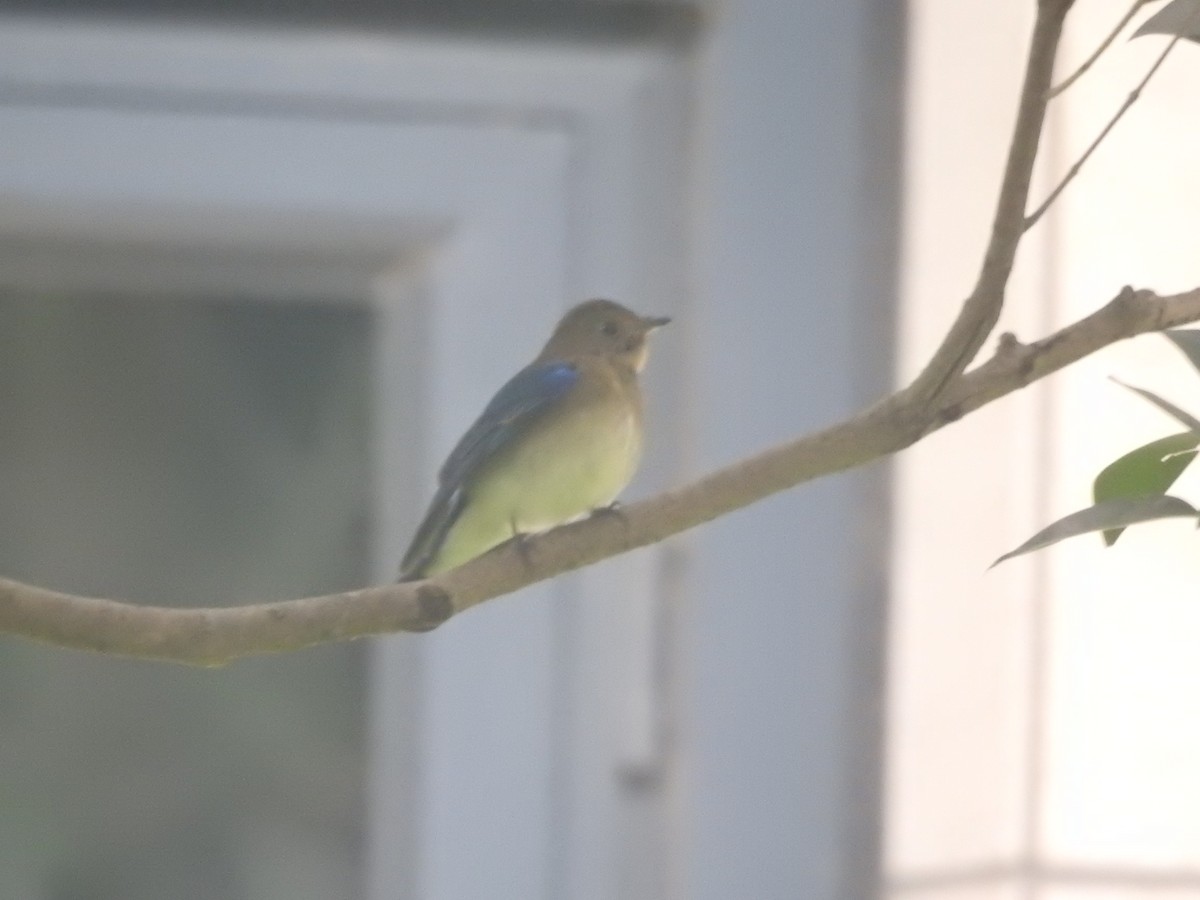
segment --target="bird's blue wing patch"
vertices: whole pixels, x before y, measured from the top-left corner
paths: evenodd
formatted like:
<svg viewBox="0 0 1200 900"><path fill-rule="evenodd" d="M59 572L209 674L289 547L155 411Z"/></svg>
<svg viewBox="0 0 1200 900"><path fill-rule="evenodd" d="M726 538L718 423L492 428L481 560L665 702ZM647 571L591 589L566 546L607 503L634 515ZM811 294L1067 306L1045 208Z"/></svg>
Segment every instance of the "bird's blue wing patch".
<svg viewBox="0 0 1200 900"><path fill-rule="evenodd" d="M534 421L564 398L576 385L580 376L575 366L565 362L545 362L532 364L519 372L497 392L484 411L455 447L438 474L442 486L462 485L478 468L522 433Z"/></svg>

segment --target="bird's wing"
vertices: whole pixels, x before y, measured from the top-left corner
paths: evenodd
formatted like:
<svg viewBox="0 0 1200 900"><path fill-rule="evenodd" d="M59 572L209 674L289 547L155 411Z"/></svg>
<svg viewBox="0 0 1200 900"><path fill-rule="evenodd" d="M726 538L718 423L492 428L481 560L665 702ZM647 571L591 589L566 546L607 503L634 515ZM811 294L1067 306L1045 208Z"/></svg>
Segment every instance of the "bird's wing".
<svg viewBox="0 0 1200 900"><path fill-rule="evenodd" d="M460 440L439 471L439 485L462 485L483 464L524 431L527 426L568 394L579 380L579 371L573 364L564 362L545 362L531 365L522 370L500 389L476 421Z"/></svg>
<svg viewBox="0 0 1200 900"><path fill-rule="evenodd" d="M535 421L563 400L577 384L580 375L575 365L565 362L543 362L533 364L520 371L498 391L480 416L454 448L439 472L439 488L402 562L402 578L417 578L436 556L447 534L465 506L469 482L482 466L522 434Z"/></svg>

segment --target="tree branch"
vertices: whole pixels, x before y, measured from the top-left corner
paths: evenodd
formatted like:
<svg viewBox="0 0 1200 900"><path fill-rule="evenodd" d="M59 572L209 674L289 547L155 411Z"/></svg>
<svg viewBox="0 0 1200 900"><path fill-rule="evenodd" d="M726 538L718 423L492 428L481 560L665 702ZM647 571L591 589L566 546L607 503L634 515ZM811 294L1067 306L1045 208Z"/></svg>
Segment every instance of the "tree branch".
<svg viewBox="0 0 1200 900"><path fill-rule="evenodd" d="M481 602L631 549L651 544L810 479L863 465L901 450L964 415L1121 339L1200 319L1200 290L1167 297L1127 289L1098 312L1034 344L1024 345L1006 334L993 357L966 373L999 318L1008 279L1023 230L1032 171L1043 126L1049 85L1063 21L1074 0L1040 0L1015 127L989 242L977 283L929 364L909 386L849 420L732 465L691 484L624 508L622 517L602 516L558 528L529 541L529 557L503 546L435 579L291 601L228 608L186 609L147 606L62 594L0 578L0 632L78 649L193 664L218 665L237 658L398 631L424 631Z"/></svg>
<svg viewBox="0 0 1200 900"><path fill-rule="evenodd" d="M1012 335L1004 334L996 353L987 361L959 378L946 395L938 413L935 429L1124 339L1200 321L1200 288L1174 295L1160 296L1151 291L1136 291L1127 286L1106 305L1094 313L1036 342L1026 345L1018 343Z"/></svg>
<svg viewBox="0 0 1200 900"><path fill-rule="evenodd" d="M1127 288L1099 311L1033 344L1023 345L1007 335L991 359L951 381L932 417L903 391L842 423L739 462L691 484L623 508L622 517L602 516L558 528L530 541L531 565L506 546L428 581L393 585L313 598L230 608L186 609L145 606L62 594L0 578L0 632L79 649L202 665L218 665L237 658L398 631L424 631L481 602L617 554L657 542L780 491L824 475L857 467L895 452L964 415L1124 338L1200 320L1200 289L1168 297Z"/></svg>
<svg viewBox="0 0 1200 900"><path fill-rule="evenodd" d="M963 372L982 347L998 320L1004 303L1005 291L1022 235L1032 176L1044 123L1055 58L1066 16L1074 0L1040 0L1033 32L1017 114L989 242L975 287L963 304L956 319L927 365L908 389L915 401L931 407L955 377Z"/></svg>

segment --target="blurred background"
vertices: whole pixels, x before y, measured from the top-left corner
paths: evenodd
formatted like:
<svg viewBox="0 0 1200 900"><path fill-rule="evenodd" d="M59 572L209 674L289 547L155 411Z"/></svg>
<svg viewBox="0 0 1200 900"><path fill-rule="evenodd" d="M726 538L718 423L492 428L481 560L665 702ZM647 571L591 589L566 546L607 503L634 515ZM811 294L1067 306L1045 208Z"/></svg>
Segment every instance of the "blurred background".
<svg viewBox="0 0 1200 900"><path fill-rule="evenodd" d="M388 581L430 494L438 463L498 386L535 353L565 307L599 294L675 321L657 336L647 376L650 428L646 464L627 496L644 496L851 413L918 370L970 286L986 239L1034 5L944 0L744 0L730 4L609 0L17 2L0 2L0 574L61 590L170 605L224 605L304 596ZM790 491L664 543L487 604L436 630L196 670L79 654L8 639L0 644L0 894L20 900L408 900L1010 898L1200 897L1200 673L1193 543L1186 525L1138 528L1107 554L1085 540L987 572L987 564L1050 520L1086 504L1090 477L1109 459L1171 427L1104 379L1112 373L1186 403L1195 378L1160 338L1142 337L938 434L899 460ZM1127 282L1175 291L1200 284L1193 239L1200 129L1187 119L1200 53L1185 45L1023 249L1004 326L1028 340L1095 309ZM1123 100L1165 38L1116 46L1053 110L1035 194L1044 194ZM1125 4L1080 0L1064 44L1064 73L1088 55Z"/></svg>

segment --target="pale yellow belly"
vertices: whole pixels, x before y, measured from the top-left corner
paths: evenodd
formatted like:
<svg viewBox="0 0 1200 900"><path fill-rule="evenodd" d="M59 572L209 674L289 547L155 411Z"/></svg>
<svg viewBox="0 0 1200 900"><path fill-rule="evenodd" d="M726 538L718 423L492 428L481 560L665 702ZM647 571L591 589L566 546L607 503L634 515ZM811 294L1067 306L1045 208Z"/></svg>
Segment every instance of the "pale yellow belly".
<svg viewBox="0 0 1200 900"><path fill-rule="evenodd" d="M515 533L532 534L572 520L612 503L632 478L640 457L640 429L632 414L597 416L594 411L582 410L575 417L555 420L554 426L534 431L486 471L482 472L470 488L468 504L452 528L427 574L448 570L511 538Z"/></svg>

